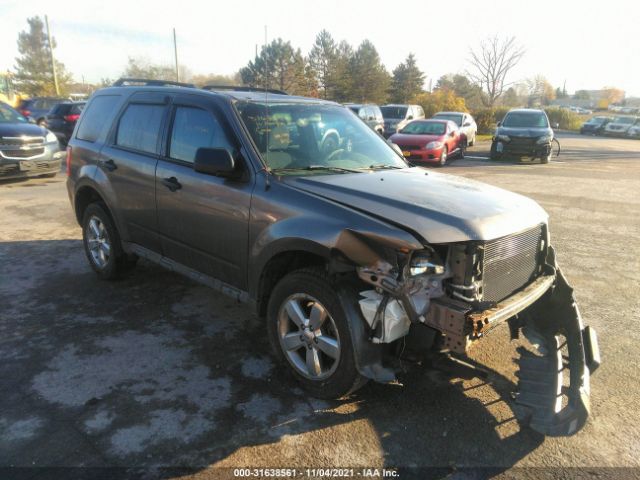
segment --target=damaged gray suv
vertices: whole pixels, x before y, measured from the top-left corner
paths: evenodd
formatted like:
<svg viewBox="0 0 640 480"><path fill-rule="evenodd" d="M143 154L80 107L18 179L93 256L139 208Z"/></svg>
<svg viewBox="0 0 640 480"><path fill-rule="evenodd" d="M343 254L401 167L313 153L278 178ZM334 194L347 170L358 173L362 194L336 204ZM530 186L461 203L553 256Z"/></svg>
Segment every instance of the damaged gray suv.
<svg viewBox="0 0 640 480"><path fill-rule="evenodd" d="M400 355L422 358L445 353L460 358L473 346L482 347L482 338L499 323L508 322L513 338L522 333L537 349L522 351L519 360L519 390L515 398L524 423L547 435L572 435L585 424L589 411L589 376L600 362L594 329L584 326L571 289L557 264L544 210L528 198L477 182L413 167L347 108L331 102L286 95L282 92L211 86L200 89L184 84L124 79L93 94L76 127L67 151L68 193L78 221L82 227L85 251L90 265L102 279L113 279L129 270L141 256L250 304L264 321L276 354L311 395L332 399L352 392L369 380L392 383L401 369Z"/></svg>

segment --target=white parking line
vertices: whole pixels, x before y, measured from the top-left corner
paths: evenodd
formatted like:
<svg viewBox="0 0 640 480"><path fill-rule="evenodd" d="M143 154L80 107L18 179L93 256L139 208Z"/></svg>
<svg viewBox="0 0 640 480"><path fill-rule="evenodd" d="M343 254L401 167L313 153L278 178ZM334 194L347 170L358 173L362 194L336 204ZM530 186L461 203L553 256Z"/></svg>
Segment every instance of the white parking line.
<svg viewBox="0 0 640 480"><path fill-rule="evenodd" d="M472 156L465 154L465 159L470 159L487 160L488 158L489 157Z"/></svg>

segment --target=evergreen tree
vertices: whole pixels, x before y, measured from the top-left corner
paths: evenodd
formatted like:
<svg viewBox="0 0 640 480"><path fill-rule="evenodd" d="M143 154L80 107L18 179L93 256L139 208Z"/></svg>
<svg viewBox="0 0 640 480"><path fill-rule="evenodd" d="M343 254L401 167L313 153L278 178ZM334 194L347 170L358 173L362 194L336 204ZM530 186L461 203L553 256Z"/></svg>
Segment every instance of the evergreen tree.
<svg viewBox="0 0 640 480"><path fill-rule="evenodd" d="M393 72L393 77L390 91L391 101L395 103L407 103L423 91L425 76L423 72L418 68L414 54L412 52L403 63L399 64Z"/></svg>
<svg viewBox="0 0 640 480"><path fill-rule="evenodd" d="M329 99L342 103L353 101L353 96L352 92L354 81L351 71L352 62L354 55L353 49L349 43L343 40L338 45L336 49L336 55L333 72L333 90Z"/></svg>
<svg viewBox="0 0 640 480"><path fill-rule="evenodd" d="M328 31L322 30L317 36L309 55L309 66L313 74L317 80L318 92L320 97L326 99L335 97L335 86L338 79L336 77L338 73L336 70L338 59L338 54L337 45Z"/></svg>
<svg viewBox="0 0 640 480"><path fill-rule="evenodd" d="M389 74L381 63L379 55L373 44L368 40L364 40L358 48L351 60L349 69L353 83L351 87L351 101L363 103L369 102L373 103L382 104L386 102L388 95L388 91L391 79Z"/></svg>
<svg viewBox="0 0 640 480"><path fill-rule="evenodd" d="M245 67L240 70L240 75L244 84L255 87L264 87L282 90L295 95L313 95L313 90L311 83L311 73L306 67L306 62L299 49L295 50L288 41L284 42L280 37L263 48L258 56Z"/></svg>
<svg viewBox="0 0 640 480"><path fill-rule="evenodd" d="M39 16L26 19L30 30L19 32L17 44L20 56L16 58L16 83L19 90L31 96L56 95L53 73L51 66L51 53L43 21ZM72 79L71 74L67 73L64 65L56 60L56 69L59 87L61 96L68 93L68 86ZM55 40L52 36L52 48L56 47Z"/></svg>

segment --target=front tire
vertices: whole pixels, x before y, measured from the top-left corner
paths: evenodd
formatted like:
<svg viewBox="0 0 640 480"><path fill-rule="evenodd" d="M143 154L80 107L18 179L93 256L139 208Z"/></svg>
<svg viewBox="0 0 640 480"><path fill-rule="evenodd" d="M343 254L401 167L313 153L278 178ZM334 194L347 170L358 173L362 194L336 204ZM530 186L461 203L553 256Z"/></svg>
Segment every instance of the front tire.
<svg viewBox="0 0 640 480"><path fill-rule="evenodd" d="M496 142L492 142L490 152L490 159L496 161L501 160L503 155L502 152L498 152L497 150L497 146Z"/></svg>
<svg viewBox="0 0 640 480"><path fill-rule="evenodd" d="M446 144L443 148L439 161L439 165L440 167L445 166L447 161L448 155L448 148Z"/></svg>
<svg viewBox="0 0 640 480"><path fill-rule="evenodd" d="M128 256L122 249L119 233L112 219L102 204L92 203L85 210L82 223L83 235L83 242L86 256L92 268L101 279L112 280L119 278L122 274L134 266L137 258Z"/></svg>
<svg viewBox="0 0 640 480"><path fill-rule="evenodd" d="M354 350L351 338L351 333L345 311L340 299L332 284L322 269L316 268L295 271L285 276L274 288L269 301L267 313L267 325L269 337L276 356L281 363L288 366L291 373L312 396L325 399L334 399L343 397L361 387L366 381L359 373L356 367Z"/></svg>

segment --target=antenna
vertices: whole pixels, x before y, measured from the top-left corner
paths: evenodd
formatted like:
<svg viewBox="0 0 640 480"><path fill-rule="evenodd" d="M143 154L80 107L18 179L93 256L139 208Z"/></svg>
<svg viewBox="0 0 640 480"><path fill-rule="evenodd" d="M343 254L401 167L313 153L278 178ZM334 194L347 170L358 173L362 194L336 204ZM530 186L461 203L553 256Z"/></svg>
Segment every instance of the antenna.
<svg viewBox="0 0 640 480"><path fill-rule="evenodd" d="M269 163L268 159L269 155L269 143L270 131L271 127L269 123L269 115L268 92L269 91L268 84L269 73L268 60L269 56L267 50L268 45L267 32L267 24L264 27L264 41L265 63L264 87L265 101L265 109L266 115L265 119L266 135L266 145L265 160L267 164L267 170L269 167Z"/></svg>

